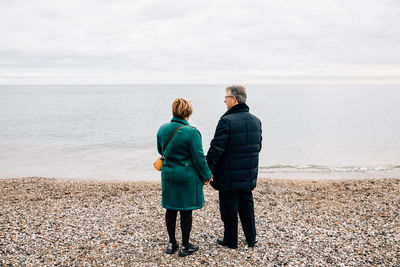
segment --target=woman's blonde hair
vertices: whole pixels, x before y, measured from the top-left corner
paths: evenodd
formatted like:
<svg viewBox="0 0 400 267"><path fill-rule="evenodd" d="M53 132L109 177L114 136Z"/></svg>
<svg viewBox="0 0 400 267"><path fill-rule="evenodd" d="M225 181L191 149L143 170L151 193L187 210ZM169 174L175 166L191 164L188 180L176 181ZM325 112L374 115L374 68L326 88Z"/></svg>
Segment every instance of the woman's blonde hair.
<svg viewBox="0 0 400 267"><path fill-rule="evenodd" d="M190 116L193 112L193 108L191 103L187 100L183 98L179 98L175 99L172 105L172 110L173 116L183 119Z"/></svg>

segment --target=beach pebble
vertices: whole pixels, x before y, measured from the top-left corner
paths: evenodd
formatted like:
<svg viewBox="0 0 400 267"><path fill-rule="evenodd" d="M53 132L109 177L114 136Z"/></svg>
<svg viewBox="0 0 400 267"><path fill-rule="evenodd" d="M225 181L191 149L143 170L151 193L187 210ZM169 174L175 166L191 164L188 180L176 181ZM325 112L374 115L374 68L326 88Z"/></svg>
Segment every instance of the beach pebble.
<svg viewBox="0 0 400 267"><path fill-rule="evenodd" d="M194 211L191 242L199 245L201 250L185 258L164 254L168 239L165 224L165 211L161 206L160 182L96 182L32 177L34 178L0 179L0 266L35 265L47 266L62 265L94 266L98 265L117 266L277 266L281 265L296 266L400 266L400 179L310 181L260 179L254 193L258 244L255 248L248 248L239 223L239 249L231 250L217 245L216 238L223 235L223 228L219 213L218 193L209 186L205 187L205 204L203 209ZM179 241L181 237L178 214L176 236Z"/></svg>

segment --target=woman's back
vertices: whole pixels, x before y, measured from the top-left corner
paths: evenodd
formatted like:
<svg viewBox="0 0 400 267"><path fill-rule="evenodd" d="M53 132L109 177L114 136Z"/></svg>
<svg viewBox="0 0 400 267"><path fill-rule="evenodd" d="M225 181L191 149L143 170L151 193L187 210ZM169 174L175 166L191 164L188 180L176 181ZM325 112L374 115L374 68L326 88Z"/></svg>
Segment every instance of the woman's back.
<svg viewBox="0 0 400 267"><path fill-rule="evenodd" d="M177 117L173 117L170 123L163 124L160 128L157 134L157 141L159 153L164 155L165 159L161 170L162 186L162 201L163 207L170 209L184 210L189 209L197 209L203 206L204 200L202 188L204 181L208 181L212 175L207 164L202 147L200 132L194 127L190 126L186 120ZM183 126L176 131L182 124ZM167 146L164 152L163 151L166 145ZM174 135L170 141L172 134Z"/></svg>

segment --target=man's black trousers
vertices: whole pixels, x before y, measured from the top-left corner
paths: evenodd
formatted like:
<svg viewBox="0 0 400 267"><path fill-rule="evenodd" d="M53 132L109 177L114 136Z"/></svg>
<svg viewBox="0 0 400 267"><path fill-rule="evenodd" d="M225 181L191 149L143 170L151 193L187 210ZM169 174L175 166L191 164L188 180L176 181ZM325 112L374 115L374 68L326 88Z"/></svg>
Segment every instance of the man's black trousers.
<svg viewBox="0 0 400 267"><path fill-rule="evenodd" d="M242 226L247 243L253 243L256 239L256 233L254 211L254 203L253 198L252 191L219 191L219 195L220 207L221 218L224 224L224 239L229 247L237 247L238 239L238 214L239 214Z"/></svg>

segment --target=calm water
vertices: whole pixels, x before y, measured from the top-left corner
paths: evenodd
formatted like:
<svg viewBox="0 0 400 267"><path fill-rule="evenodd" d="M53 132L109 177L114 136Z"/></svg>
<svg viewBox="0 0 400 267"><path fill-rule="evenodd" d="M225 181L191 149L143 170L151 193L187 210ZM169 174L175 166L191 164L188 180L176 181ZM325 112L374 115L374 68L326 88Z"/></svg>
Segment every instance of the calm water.
<svg viewBox="0 0 400 267"><path fill-rule="evenodd" d="M161 124L171 119L171 103L177 97L185 97L191 100L194 107L194 113L189 122L202 132L204 150L207 151L219 117L225 112L224 95L225 85L178 85L52 86L4 86L0 87L0 177L40 176L119 180L140 180L159 179L160 173L153 170L152 164L158 155L156 151L156 132ZM376 177L400 177L400 86L312 85L248 85L248 102L251 111L260 118L263 124L263 149L260 155L260 176L265 177L319 178Z"/></svg>

